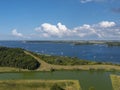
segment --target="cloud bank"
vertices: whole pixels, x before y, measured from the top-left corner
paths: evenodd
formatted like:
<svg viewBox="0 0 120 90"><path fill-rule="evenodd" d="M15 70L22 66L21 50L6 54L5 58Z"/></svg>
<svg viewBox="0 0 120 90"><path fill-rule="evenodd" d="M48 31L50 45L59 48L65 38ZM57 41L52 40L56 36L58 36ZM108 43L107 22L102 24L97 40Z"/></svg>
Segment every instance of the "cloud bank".
<svg viewBox="0 0 120 90"><path fill-rule="evenodd" d="M12 35L18 37L23 37L23 34L16 31L18 30L14 29L12 31Z"/></svg>
<svg viewBox="0 0 120 90"><path fill-rule="evenodd" d="M12 34L13 36L25 39L67 39L65 40L70 39L87 40L114 40L112 39L116 40L120 40L120 26L115 23L116 22L110 21L103 21L99 22L95 24L89 25L91 24L85 24L75 27L71 29L69 28L65 25L59 22L55 25L48 23L44 23L37 27L35 29L33 33L26 35L19 32L15 29L12 30Z"/></svg>
<svg viewBox="0 0 120 90"><path fill-rule="evenodd" d="M47 37L53 37L51 36L56 37L64 37L66 33L67 36L70 36L68 34L71 32L66 26L61 24L61 23L56 24L58 25L53 25L48 23L44 23L39 27L35 28L36 31L38 31L42 33L42 36Z"/></svg>
<svg viewBox="0 0 120 90"><path fill-rule="evenodd" d="M103 21L99 23L100 27L105 28L112 27L116 25L115 22Z"/></svg>
<svg viewBox="0 0 120 90"><path fill-rule="evenodd" d="M71 38L86 39L116 39L116 38L120 39L120 27L117 26L115 22L109 21L103 21L101 22L100 22L96 24L91 25L87 24L84 24L81 26L76 27L72 29L67 28L66 26L59 22L57 25L55 25L48 23L44 23L38 27L35 28L35 31L40 34L38 35L45 38Z"/></svg>
<svg viewBox="0 0 120 90"><path fill-rule="evenodd" d="M85 3L94 2L99 2L108 1L106 0L80 0L81 3Z"/></svg>

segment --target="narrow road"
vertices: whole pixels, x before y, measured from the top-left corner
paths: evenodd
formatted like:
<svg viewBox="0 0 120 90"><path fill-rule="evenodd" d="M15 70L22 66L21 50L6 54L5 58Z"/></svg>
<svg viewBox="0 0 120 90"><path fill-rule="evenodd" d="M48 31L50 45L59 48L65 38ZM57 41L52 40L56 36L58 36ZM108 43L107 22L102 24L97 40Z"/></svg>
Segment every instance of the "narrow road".
<svg viewBox="0 0 120 90"><path fill-rule="evenodd" d="M40 66L37 70L44 71L50 71L50 70L52 67L53 66L49 64L42 60L38 57L34 55L27 51L24 51L25 54L26 52L26 54L31 56L37 60L41 65Z"/></svg>

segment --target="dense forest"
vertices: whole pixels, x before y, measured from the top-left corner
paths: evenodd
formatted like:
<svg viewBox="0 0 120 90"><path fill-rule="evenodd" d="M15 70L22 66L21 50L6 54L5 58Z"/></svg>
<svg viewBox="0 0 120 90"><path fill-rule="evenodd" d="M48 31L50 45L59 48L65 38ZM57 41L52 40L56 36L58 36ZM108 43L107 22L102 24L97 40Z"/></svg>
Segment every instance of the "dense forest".
<svg viewBox="0 0 120 90"><path fill-rule="evenodd" d="M25 54L23 49L18 48L14 48L0 47L0 66L3 67L13 67L20 68L24 69L33 70L37 69L40 65L40 63L32 57L28 55Z"/></svg>

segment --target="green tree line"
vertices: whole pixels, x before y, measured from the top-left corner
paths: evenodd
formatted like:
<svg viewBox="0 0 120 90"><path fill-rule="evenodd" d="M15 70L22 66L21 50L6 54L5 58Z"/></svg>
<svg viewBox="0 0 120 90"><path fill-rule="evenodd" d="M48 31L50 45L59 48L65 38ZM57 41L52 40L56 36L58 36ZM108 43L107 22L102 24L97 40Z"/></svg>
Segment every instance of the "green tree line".
<svg viewBox="0 0 120 90"><path fill-rule="evenodd" d="M40 65L40 63L32 57L28 55L25 54L23 49L17 48L12 48L4 47L0 47L0 66L5 67L13 67L20 68L24 69L33 70L37 69Z"/></svg>

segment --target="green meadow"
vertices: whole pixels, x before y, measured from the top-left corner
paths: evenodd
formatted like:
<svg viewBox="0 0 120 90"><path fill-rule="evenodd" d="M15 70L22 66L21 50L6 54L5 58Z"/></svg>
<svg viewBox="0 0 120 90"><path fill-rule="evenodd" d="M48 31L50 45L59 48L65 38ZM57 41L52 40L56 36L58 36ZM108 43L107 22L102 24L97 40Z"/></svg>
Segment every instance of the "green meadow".
<svg viewBox="0 0 120 90"><path fill-rule="evenodd" d="M113 90L120 90L120 75L111 75L112 84L113 88Z"/></svg>
<svg viewBox="0 0 120 90"><path fill-rule="evenodd" d="M75 80L7 80L3 81L0 81L0 90L56 90L54 89L61 90L81 90L80 88L79 81Z"/></svg>

